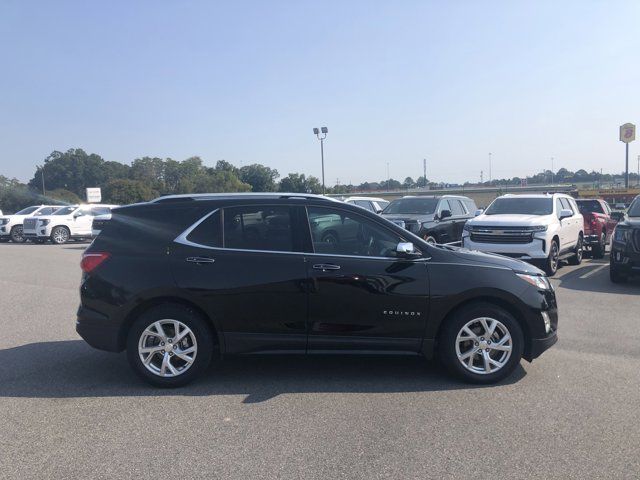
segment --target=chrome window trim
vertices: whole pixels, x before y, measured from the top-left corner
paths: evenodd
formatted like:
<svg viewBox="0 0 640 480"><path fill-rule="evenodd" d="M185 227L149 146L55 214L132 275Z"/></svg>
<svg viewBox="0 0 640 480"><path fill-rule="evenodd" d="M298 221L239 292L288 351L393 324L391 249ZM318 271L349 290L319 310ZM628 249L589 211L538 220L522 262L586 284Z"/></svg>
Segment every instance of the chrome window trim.
<svg viewBox="0 0 640 480"><path fill-rule="evenodd" d="M327 254L311 252L300 252L288 251L266 250L242 249L222 247L214 247L190 241L187 238L191 232L207 219L218 211L223 214L224 207L219 207L208 213L198 220L173 240L173 243L177 243L188 246L223 252L227 251L232 252L237 252L260 253L294 255L322 257L334 257L381 260L392 261L396 261L407 260L402 258L392 257L364 256L333 254ZM410 261L426 261L430 259L430 256L425 256L424 249L421 249L422 257ZM308 213L304 205L307 218L306 222L309 229L309 234L311 234L308 219ZM397 233L381 224L380 226L396 235Z"/></svg>
<svg viewBox="0 0 640 480"><path fill-rule="evenodd" d="M184 231L179 236L174 239L174 243L179 243L184 245L213 250L216 250L220 247L213 247L189 241L187 238L190 234L196 228L207 219L218 211L220 210L220 208L216 208L198 220Z"/></svg>

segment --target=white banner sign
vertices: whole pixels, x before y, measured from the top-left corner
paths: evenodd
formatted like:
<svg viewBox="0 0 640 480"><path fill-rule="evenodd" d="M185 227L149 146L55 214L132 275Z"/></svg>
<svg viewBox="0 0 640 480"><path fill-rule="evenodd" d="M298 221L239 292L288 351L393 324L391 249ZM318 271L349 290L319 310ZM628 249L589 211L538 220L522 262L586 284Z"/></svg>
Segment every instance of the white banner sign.
<svg viewBox="0 0 640 480"><path fill-rule="evenodd" d="M90 203L100 203L102 199L101 194L101 188L86 188L86 194L87 202Z"/></svg>

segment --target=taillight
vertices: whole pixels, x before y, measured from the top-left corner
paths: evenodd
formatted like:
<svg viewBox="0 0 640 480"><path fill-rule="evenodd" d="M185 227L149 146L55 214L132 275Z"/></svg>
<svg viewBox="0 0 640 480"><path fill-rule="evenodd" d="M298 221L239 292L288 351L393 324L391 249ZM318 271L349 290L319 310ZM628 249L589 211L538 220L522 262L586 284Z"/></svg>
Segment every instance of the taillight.
<svg viewBox="0 0 640 480"><path fill-rule="evenodd" d="M80 266L83 272L90 273L110 257L110 254L105 252L93 252L83 254Z"/></svg>

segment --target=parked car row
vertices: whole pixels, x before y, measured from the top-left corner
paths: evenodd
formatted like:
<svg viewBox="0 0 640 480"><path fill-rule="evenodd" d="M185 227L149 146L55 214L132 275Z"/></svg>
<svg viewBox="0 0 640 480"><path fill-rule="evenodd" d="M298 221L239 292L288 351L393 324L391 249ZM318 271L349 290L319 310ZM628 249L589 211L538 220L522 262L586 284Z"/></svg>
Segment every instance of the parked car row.
<svg viewBox="0 0 640 480"><path fill-rule="evenodd" d="M22 243L29 240L35 243L44 243L50 241L55 244L63 244L71 240L81 240L90 239L93 235L93 221L95 217L108 215L117 205L85 204L83 205L48 205L30 206L14 214L0 217L0 241L11 241L17 243Z"/></svg>
<svg viewBox="0 0 640 480"><path fill-rule="evenodd" d="M374 202L382 199L366 197L351 197L345 201L369 209L432 244L461 245L466 248L491 253L496 253L527 261L543 269L548 276L554 276L563 258L575 265L580 264L585 251L590 251L594 258L603 258L606 246L610 244L614 229L618 221L624 218L624 213L613 211L606 201L598 199L577 199L565 194L531 194L527 195L504 195L494 200L485 211L478 209L474 201L468 197L448 195L440 196L407 196L391 201L381 212L376 208L369 208L365 202Z"/></svg>

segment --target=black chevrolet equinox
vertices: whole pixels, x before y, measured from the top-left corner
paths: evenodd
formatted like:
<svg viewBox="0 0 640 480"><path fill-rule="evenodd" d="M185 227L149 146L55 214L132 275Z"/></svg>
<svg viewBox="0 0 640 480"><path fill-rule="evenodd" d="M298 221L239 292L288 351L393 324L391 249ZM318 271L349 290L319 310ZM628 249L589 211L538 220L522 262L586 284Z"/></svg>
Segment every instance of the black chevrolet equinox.
<svg viewBox="0 0 640 480"><path fill-rule="evenodd" d="M181 386L205 372L212 359L234 354L277 353L390 353L422 355L428 359L437 358L452 373L471 383L495 383L510 374L522 358L531 361L556 342L557 310L554 290L542 272L531 265L514 259L447 246L432 245L404 229L362 208L310 194L213 194L170 196L113 210L113 216L82 256L81 304L77 316L76 330L92 347L115 352L126 350L132 369L155 386Z"/></svg>

